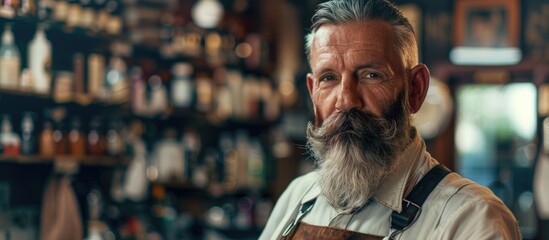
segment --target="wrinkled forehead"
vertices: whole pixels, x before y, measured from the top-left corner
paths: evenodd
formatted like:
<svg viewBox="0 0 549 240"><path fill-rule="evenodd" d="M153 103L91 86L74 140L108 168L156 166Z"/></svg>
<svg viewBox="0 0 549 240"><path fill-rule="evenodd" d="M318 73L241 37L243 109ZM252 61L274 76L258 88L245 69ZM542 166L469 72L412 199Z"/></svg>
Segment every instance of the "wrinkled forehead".
<svg viewBox="0 0 549 240"><path fill-rule="evenodd" d="M378 20L372 20L363 22L354 22L339 24L327 24L323 25L316 31L312 40L310 60L312 60L320 54L328 53L343 54L355 53L363 51L376 52L380 55L391 55L398 58L400 56L395 51L395 31L393 27L384 21Z"/></svg>

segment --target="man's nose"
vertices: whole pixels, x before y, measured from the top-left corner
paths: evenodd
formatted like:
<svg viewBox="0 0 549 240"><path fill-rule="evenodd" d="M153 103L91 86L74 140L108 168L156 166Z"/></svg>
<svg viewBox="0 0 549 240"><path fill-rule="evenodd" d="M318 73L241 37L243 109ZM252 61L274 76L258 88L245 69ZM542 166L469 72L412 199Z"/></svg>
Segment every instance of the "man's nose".
<svg viewBox="0 0 549 240"><path fill-rule="evenodd" d="M336 109L342 111L346 111L352 109L362 109L363 105L362 96L354 81L347 81L343 80L341 83L339 92L336 104Z"/></svg>

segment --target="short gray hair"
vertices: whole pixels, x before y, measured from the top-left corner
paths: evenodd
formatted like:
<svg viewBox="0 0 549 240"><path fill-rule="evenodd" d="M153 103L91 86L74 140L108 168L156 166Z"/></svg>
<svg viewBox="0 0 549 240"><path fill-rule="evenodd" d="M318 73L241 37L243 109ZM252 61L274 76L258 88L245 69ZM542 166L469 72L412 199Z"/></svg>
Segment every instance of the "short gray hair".
<svg viewBox="0 0 549 240"><path fill-rule="evenodd" d="M310 54L312 42L316 32L323 24L341 24L351 22L358 22L372 20L382 20L387 22L394 27L396 36L395 45L397 52L401 54L404 68L411 68L418 63L418 50L414 30L410 23L392 3L386 0L332 0L327 2L320 4L312 18L311 32L306 36L305 43L305 48L308 60L310 60Z"/></svg>

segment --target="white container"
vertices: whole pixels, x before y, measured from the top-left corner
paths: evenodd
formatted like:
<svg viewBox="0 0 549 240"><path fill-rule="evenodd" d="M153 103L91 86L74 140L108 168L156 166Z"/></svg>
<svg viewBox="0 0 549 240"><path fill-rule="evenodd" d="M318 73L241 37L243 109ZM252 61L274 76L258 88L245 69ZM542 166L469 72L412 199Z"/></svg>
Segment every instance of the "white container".
<svg viewBox="0 0 549 240"><path fill-rule="evenodd" d="M42 27L38 27L34 37L29 44L28 53L28 64L30 71L32 80L34 84L34 88L35 92L42 93L49 93L51 85L51 76L49 72L50 67L51 63L51 44L48 40L44 31Z"/></svg>
<svg viewBox="0 0 549 240"><path fill-rule="evenodd" d="M171 98L172 102L175 107L184 108L190 108L193 99L194 85L192 81L191 76L193 69L192 65L185 63L178 63L174 65L172 72L174 77L172 81L171 92Z"/></svg>

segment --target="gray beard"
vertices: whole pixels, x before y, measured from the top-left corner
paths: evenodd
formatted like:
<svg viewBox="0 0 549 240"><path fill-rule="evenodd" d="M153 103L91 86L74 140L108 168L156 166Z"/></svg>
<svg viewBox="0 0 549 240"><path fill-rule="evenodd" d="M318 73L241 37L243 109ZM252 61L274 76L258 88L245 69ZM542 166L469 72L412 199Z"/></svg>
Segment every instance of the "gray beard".
<svg viewBox="0 0 549 240"><path fill-rule="evenodd" d="M411 127L410 116L405 95L401 93L397 99L380 118L368 113L352 110L345 112L336 112L318 127L308 124L307 133L307 146L315 161L319 178L319 183L322 193L333 207L342 212L348 213L360 208L372 197L391 172L398 166L400 155L410 142L415 130Z"/></svg>

